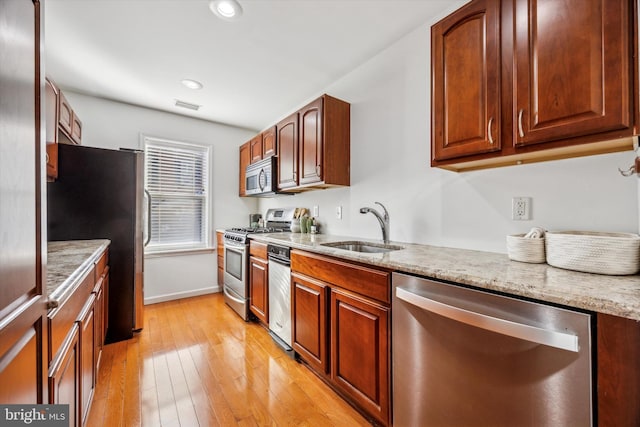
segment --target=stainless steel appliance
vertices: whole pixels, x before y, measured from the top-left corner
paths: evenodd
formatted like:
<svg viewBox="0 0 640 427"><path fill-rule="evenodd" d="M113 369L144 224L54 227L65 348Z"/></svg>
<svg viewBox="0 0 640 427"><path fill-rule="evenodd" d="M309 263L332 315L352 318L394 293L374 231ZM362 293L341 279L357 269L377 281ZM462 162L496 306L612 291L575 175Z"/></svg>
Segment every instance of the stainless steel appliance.
<svg viewBox="0 0 640 427"><path fill-rule="evenodd" d="M113 342L131 338L134 332L143 328L144 284L143 209L144 153L140 151L123 149L112 150L65 144L58 144L58 179L47 184L48 239L52 241L105 238L111 240L109 252L110 277L109 284L109 304L107 342Z"/></svg>
<svg viewBox="0 0 640 427"><path fill-rule="evenodd" d="M450 284L393 273L393 334L393 427L483 425L500 426L590 426L593 422L591 326L592 315L584 313L498 295Z"/></svg>
<svg viewBox="0 0 640 427"><path fill-rule="evenodd" d="M223 290L226 303L245 320L249 320L249 282L248 261L249 253L248 248L250 235L256 233L263 233L288 231L296 208L284 208L282 209L268 209L266 216L266 227L260 228L233 228L224 231L224 283Z"/></svg>
<svg viewBox="0 0 640 427"><path fill-rule="evenodd" d="M287 247L269 244L267 247L268 258L269 296L269 326L270 334L276 343L281 347L292 357L295 357L292 347L291 310L291 282L290 276L291 272L290 249Z"/></svg>
<svg viewBox="0 0 640 427"><path fill-rule="evenodd" d="M246 187L246 196L265 196L277 194L276 193L277 180L275 176L277 169L275 156L270 157L254 163L247 166L245 175Z"/></svg>

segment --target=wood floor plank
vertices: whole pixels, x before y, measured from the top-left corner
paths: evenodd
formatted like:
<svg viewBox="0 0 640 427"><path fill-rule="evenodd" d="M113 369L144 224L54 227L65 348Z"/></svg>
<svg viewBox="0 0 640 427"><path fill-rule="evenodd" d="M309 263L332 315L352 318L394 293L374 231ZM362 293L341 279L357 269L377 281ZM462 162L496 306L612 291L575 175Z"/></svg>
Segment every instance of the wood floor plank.
<svg viewBox="0 0 640 427"><path fill-rule="evenodd" d="M365 426L370 424L305 366L288 357L273 341L264 327L256 323L245 322L225 304L221 293L145 306L144 329L131 340L104 346L95 394L87 426L217 427L252 426L296 427Z"/></svg>

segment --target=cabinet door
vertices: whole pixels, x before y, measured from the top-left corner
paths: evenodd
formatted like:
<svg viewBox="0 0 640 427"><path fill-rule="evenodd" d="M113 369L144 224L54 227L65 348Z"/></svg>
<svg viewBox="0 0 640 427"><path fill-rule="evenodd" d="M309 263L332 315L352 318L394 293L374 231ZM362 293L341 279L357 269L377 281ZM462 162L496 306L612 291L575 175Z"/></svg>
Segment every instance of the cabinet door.
<svg viewBox="0 0 640 427"><path fill-rule="evenodd" d="M276 127L274 126L262 132L262 137L263 159L277 154L277 150L276 149L277 145L276 132Z"/></svg>
<svg viewBox="0 0 640 427"><path fill-rule="evenodd" d="M627 128L631 125L630 89L631 85L630 45L631 41L629 0L516 0L514 14L515 24L515 57L514 140L517 145L527 145L559 139Z"/></svg>
<svg viewBox="0 0 640 427"><path fill-rule="evenodd" d="M263 159L263 154L262 135L257 135L249 141L250 157L250 163L252 164Z"/></svg>
<svg viewBox="0 0 640 427"><path fill-rule="evenodd" d="M501 126L500 113L500 52L499 48L500 10L500 0L476 0L450 15L432 27L432 160L441 160L500 150L501 145L500 130Z"/></svg>
<svg viewBox="0 0 640 427"><path fill-rule="evenodd" d="M319 98L299 111L299 157L300 173L299 184L302 185L322 182L323 146L323 98Z"/></svg>
<svg viewBox="0 0 640 427"><path fill-rule="evenodd" d="M96 352L95 294L92 294L82 311L79 319L80 333L80 376L81 380L80 387L81 402L80 411L81 420L84 421L88 412L93 395L96 377L95 362L97 357Z"/></svg>
<svg viewBox="0 0 640 427"><path fill-rule="evenodd" d="M82 136L82 123L78 116L74 112L73 114L71 132L71 139L77 144L81 144Z"/></svg>
<svg viewBox="0 0 640 427"><path fill-rule="evenodd" d="M376 303L333 289L331 293L331 377L337 386L344 391L364 409L386 425L390 423L389 403L390 399L389 379L390 375L389 352L389 309Z"/></svg>
<svg viewBox="0 0 640 427"><path fill-rule="evenodd" d="M268 313L268 263L261 259L252 256L250 259L249 273L250 287L250 310L257 316L259 320L265 324L268 324L269 320Z"/></svg>
<svg viewBox="0 0 640 427"><path fill-rule="evenodd" d="M246 173L246 168L250 163L250 143L248 142L240 146L239 153L239 196L246 196L246 179L245 181Z"/></svg>
<svg viewBox="0 0 640 427"><path fill-rule="evenodd" d="M79 329L78 324L74 322L73 326L58 355L52 362L51 367L51 374L49 378L49 403L54 404L69 404L69 427L77 427L81 426L80 409L80 352Z"/></svg>
<svg viewBox="0 0 640 427"><path fill-rule="evenodd" d="M94 354L95 358L94 362L96 375L99 369L99 365L104 344L105 329L104 320L104 292L102 284L104 283L104 278L100 279L98 291L96 294L95 305L95 310L94 314L95 318L95 350Z"/></svg>
<svg viewBox="0 0 640 427"><path fill-rule="evenodd" d="M278 165L277 178L278 182L277 189L286 189L296 187L298 183L298 113L296 112L277 124L277 139Z"/></svg>
<svg viewBox="0 0 640 427"><path fill-rule="evenodd" d="M292 272L292 332L293 348L314 370L325 375L329 372L327 324L328 320L327 309L327 300L329 289L324 283Z"/></svg>
<svg viewBox="0 0 640 427"><path fill-rule="evenodd" d="M72 111L70 104L64 95L61 90L59 93L59 103L58 107L59 115L59 125L62 130L71 138L72 132L73 110Z"/></svg>
<svg viewBox="0 0 640 427"><path fill-rule="evenodd" d="M220 232L216 232L217 248L217 274L218 286L222 287L224 282L224 251L223 234L225 233Z"/></svg>
<svg viewBox="0 0 640 427"><path fill-rule="evenodd" d="M47 336L47 305L42 260L47 249L41 235L42 221L40 206L46 207L46 194L40 190L44 177L40 175L41 149L40 109L41 87L45 85L40 75L41 25L39 20L41 3L28 0L2 0L0 7L0 56L2 61L0 76L0 170L0 303L0 403L30 404L47 403L47 369L48 359Z"/></svg>

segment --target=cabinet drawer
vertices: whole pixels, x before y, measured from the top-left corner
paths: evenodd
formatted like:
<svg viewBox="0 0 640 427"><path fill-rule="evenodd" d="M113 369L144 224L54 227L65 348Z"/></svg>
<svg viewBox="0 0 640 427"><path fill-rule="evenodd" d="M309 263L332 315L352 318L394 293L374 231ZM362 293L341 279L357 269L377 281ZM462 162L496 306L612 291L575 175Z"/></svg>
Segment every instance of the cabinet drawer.
<svg viewBox="0 0 640 427"><path fill-rule="evenodd" d="M55 356L75 321L79 319L81 312L92 292L94 287L94 267L84 275L84 276L69 298L60 306L54 309L48 314L49 330L49 361L51 361Z"/></svg>
<svg viewBox="0 0 640 427"><path fill-rule="evenodd" d="M251 240L250 243L250 255L266 260L267 258L267 245L264 243L259 242Z"/></svg>
<svg viewBox="0 0 640 427"><path fill-rule="evenodd" d="M95 277L96 283L100 277L103 276L107 267L109 259L109 252L107 249L98 260L95 264L96 268L95 269Z"/></svg>
<svg viewBox="0 0 640 427"><path fill-rule="evenodd" d="M297 250L292 250L291 255L291 262L292 270L338 286L344 289L390 304L390 272L371 268Z"/></svg>

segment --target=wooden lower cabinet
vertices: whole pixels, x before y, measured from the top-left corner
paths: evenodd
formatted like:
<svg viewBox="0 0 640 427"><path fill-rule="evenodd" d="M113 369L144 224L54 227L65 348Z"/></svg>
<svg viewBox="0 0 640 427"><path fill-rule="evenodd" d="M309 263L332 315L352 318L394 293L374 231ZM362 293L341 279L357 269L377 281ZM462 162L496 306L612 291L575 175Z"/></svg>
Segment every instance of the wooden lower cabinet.
<svg viewBox="0 0 640 427"><path fill-rule="evenodd" d="M222 287L224 283L224 233L220 231L216 232L217 250L217 282L219 287Z"/></svg>
<svg viewBox="0 0 640 427"><path fill-rule="evenodd" d="M83 275L72 294L59 306L50 310L48 327L49 341L52 353L49 365L49 404L70 404L70 427L83 427L89 413L97 380L98 368L108 326L108 303L109 273L110 269L108 265L109 254L107 249L98 259L91 270Z"/></svg>
<svg viewBox="0 0 640 427"><path fill-rule="evenodd" d="M390 296L390 272L314 254L293 250L292 255L292 321L293 349L306 363L346 399L377 424L391 425L391 412L390 381L391 375L390 350L390 305L387 301ZM369 286L362 280L366 276Z"/></svg>
<svg viewBox="0 0 640 427"><path fill-rule="evenodd" d="M76 322L72 327L56 358L51 363L49 375L49 401L53 404L69 404L69 427L79 427L81 418L80 413L80 365L81 355L80 350L79 327Z"/></svg>
<svg viewBox="0 0 640 427"><path fill-rule="evenodd" d="M327 298L330 288L324 283L296 273L292 273L292 347L310 366L318 372L324 374L329 374L328 334Z"/></svg>
<svg viewBox="0 0 640 427"><path fill-rule="evenodd" d="M97 352L96 319L95 312L96 308L95 301L95 294L92 294L82 311L79 322L80 330L80 375L81 381L80 386L81 404L80 411L82 423L84 424L89 410L92 399L96 381L97 373L96 368Z"/></svg>
<svg viewBox="0 0 640 427"><path fill-rule="evenodd" d="M390 416L390 362L389 333L390 309L372 301L332 288L331 295L331 377L336 386L353 398L358 404L382 423L388 423Z"/></svg>
<svg viewBox="0 0 640 427"><path fill-rule="evenodd" d="M634 320L598 313L597 318L597 401L598 426L640 426L640 406L636 403L640 401L640 322Z"/></svg>
<svg viewBox="0 0 640 427"><path fill-rule="evenodd" d="M252 255L249 260L249 276L250 284L249 288L250 300L250 311L263 323L267 325L269 321L268 302L268 262Z"/></svg>

